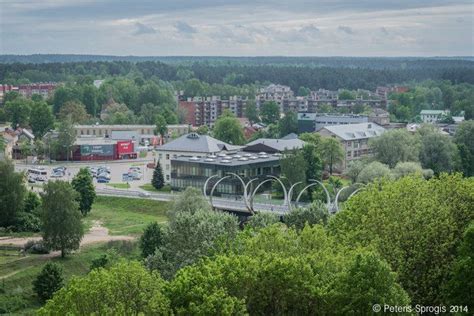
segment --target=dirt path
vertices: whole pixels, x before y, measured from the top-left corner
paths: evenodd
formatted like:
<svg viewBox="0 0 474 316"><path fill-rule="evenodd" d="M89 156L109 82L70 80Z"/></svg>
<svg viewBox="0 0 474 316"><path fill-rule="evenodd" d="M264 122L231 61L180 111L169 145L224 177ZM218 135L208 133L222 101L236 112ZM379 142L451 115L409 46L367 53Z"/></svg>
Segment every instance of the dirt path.
<svg viewBox="0 0 474 316"><path fill-rule="evenodd" d="M93 221L93 225L89 231L85 234L81 242L81 247L87 245L96 243L105 242L116 240L133 240L135 237L127 236L117 236L109 235L109 230L101 225L101 223L97 221ZM41 237L13 237L15 238L7 237L0 237L0 245L6 245L18 247L22 247L28 240L41 240Z"/></svg>

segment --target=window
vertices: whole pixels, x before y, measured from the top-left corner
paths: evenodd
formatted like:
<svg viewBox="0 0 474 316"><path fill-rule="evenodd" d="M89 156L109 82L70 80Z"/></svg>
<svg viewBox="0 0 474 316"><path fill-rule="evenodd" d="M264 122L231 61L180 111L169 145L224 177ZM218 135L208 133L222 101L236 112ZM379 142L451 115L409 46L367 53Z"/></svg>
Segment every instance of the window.
<svg viewBox="0 0 474 316"><path fill-rule="evenodd" d="M169 181L170 180L170 176L168 175L166 175L166 180Z"/></svg>
<svg viewBox="0 0 474 316"><path fill-rule="evenodd" d="M86 133L87 133L88 136L90 133L90 131L88 129Z"/></svg>
<svg viewBox="0 0 474 316"><path fill-rule="evenodd" d="M170 159L170 155L168 154L166 154L166 160L169 160Z"/></svg>
<svg viewBox="0 0 474 316"><path fill-rule="evenodd" d="M159 157L160 160L162 158L162 154L160 152Z"/></svg>
<svg viewBox="0 0 474 316"><path fill-rule="evenodd" d="M93 132L93 135L96 135L96 130L94 128Z"/></svg>
<svg viewBox="0 0 474 316"><path fill-rule="evenodd" d="M84 135L84 131L82 129L81 131L81 135Z"/></svg>
<svg viewBox="0 0 474 316"><path fill-rule="evenodd" d="M166 170L170 170L170 165L168 164L166 164Z"/></svg>

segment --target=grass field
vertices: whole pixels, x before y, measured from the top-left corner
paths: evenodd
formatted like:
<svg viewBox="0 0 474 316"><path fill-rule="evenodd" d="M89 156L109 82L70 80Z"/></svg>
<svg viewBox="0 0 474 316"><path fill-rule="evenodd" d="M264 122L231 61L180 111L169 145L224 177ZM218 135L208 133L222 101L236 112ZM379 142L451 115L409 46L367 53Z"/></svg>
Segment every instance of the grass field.
<svg viewBox="0 0 474 316"><path fill-rule="evenodd" d="M64 258L57 257L51 258L47 255L36 255L28 254L24 256L13 250L0 250L0 314L7 313L12 313L24 315L33 315L35 310L41 306L32 289L32 282L40 271L43 265L50 260L59 264L63 267L65 280L69 280L74 275L84 275L88 273L91 262L103 254L109 249L114 248L121 257L132 259L138 259L139 254L136 242L114 241L107 243L91 245L83 248L79 251Z"/></svg>
<svg viewBox="0 0 474 316"><path fill-rule="evenodd" d="M126 189L130 188L130 184L128 183L107 183L106 186L108 186L119 189Z"/></svg>
<svg viewBox="0 0 474 316"><path fill-rule="evenodd" d="M102 196L97 196L96 200L91 211L85 220L97 220L101 222L103 226L108 227L110 235L140 235L148 223L156 221L161 222L167 221L167 212L170 206L170 202L165 202L152 200Z"/></svg>
<svg viewBox="0 0 474 316"><path fill-rule="evenodd" d="M159 189L154 188L152 184L148 183L148 184L141 185L140 188L147 191L154 192L164 192L168 193L171 192L171 187L168 185L163 186L163 188Z"/></svg>

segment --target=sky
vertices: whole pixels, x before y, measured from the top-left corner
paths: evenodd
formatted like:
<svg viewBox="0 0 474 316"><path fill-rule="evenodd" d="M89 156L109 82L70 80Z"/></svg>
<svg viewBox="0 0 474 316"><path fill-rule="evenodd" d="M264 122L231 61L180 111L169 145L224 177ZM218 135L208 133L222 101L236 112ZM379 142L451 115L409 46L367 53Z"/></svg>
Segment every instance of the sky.
<svg viewBox="0 0 474 316"><path fill-rule="evenodd" d="M0 54L28 54L47 53L150 56L319 56L474 56L474 1L467 0L234 0L0 0Z"/></svg>

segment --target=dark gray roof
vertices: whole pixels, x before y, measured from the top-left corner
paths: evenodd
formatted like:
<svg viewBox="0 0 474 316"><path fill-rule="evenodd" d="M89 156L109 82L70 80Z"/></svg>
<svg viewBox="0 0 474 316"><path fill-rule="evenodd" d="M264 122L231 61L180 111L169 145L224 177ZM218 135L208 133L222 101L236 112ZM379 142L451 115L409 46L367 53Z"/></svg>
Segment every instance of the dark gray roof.
<svg viewBox="0 0 474 316"><path fill-rule="evenodd" d="M191 134L184 135L170 142L158 147L157 150L164 151L179 151L186 152L209 153L214 153L219 152L224 150L228 151L232 150L236 150L240 148L240 146L234 146L221 141L207 135L199 135L196 133L189 133Z"/></svg>
<svg viewBox="0 0 474 316"><path fill-rule="evenodd" d="M298 135L294 133L291 133L281 138L283 140L298 139Z"/></svg>
<svg viewBox="0 0 474 316"><path fill-rule="evenodd" d="M262 138L251 142L247 144L247 148L248 147L255 145L262 144L272 148L280 152L282 152L286 150L299 149L303 147L305 143L301 140L297 138L295 140L294 138L288 139L278 139Z"/></svg>

